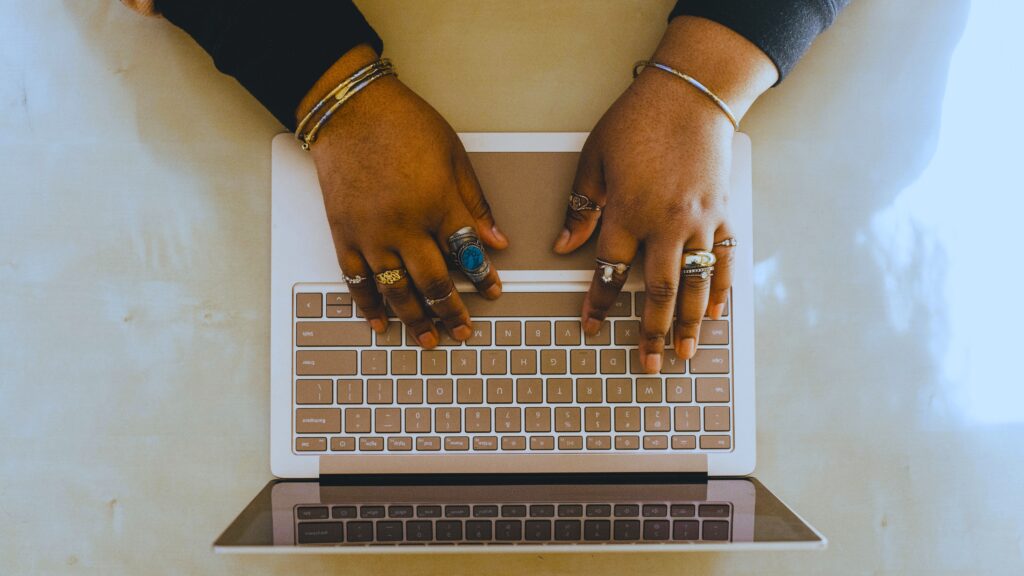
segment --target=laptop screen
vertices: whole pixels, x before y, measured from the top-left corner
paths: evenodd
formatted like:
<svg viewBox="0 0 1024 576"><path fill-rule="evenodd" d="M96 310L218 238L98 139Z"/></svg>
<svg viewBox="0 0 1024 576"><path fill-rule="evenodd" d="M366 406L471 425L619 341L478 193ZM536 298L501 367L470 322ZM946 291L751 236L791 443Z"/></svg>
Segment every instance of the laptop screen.
<svg viewBox="0 0 1024 576"><path fill-rule="evenodd" d="M478 476L451 477L348 477L341 483L309 481L271 481L214 544L220 552L272 551L285 552L317 547L319 552L398 551L465 551L474 547L491 551L538 549L584 550L591 546L648 549L694 550L779 547L794 548L823 546L825 541L755 479L667 479L654 476L557 477L544 475L519 478Z"/></svg>

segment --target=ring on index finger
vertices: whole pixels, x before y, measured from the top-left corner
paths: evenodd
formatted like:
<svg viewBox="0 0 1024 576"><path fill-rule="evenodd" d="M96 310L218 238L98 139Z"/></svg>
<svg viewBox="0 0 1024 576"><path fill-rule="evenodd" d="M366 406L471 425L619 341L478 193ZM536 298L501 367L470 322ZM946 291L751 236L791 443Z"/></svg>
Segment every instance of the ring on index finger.
<svg viewBox="0 0 1024 576"><path fill-rule="evenodd" d="M681 272L684 277L691 276L698 276L702 279L707 279L713 272L717 258L712 252L704 250L692 250L684 253L684 260L682 264Z"/></svg>
<svg viewBox="0 0 1024 576"><path fill-rule="evenodd" d="M474 228L467 226L458 230L447 239L451 257L455 265L474 283L482 282L488 275L490 271L490 266L482 243Z"/></svg>
<svg viewBox="0 0 1024 576"><path fill-rule="evenodd" d="M599 205L590 198L573 190L570 192L569 199L569 208L576 212L589 211L601 212L601 206Z"/></svg>
<svg viewBox="0 0 1024 576"><path fill-rule="evenodd" d="M610 284L613 282L615 273L622 275L626 274L630 268L630 265L625 263L615 263L603 260L599 258L594 258L602 272L601 281L606 284Z"/></svg>

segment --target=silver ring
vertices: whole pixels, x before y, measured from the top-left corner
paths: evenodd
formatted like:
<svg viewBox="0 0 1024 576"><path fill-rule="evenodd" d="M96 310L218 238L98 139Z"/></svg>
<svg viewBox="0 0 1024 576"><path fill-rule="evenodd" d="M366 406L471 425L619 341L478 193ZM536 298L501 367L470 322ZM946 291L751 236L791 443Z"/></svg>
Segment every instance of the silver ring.
<svg viewBox="0 0 1024 576"><path fill-rule="evenodd" d="M452 261L472 282L478 283L484 280L490 272L490 265L485 253L484 247L477 234L476 230L472 227L467 226L458 230L448 238L448 244Z"/></svg>
<svg viewBox="0 0 1024 576"><path fill-rule="evenodd" d="M424 301L428 306L432 307L452 297L455 291L453 286L446 295L440 298L436 299L432 299L428 297L424 296Z"/></svg>
<svg viewBox="0 0 1024 576"><path fill-rule="evenodd" d="M699 276L702 279L707 279L712 275L715 267L713 266L704 266L687 268L683 268L681 272L683 277Z"/></svg>
<svg viewBox="0 0 1024 576"><path fill-rule="evenodd" d="M590 198L573 190L570 192L569 199L569 205L570 209L577 212L586 211L592 211L601 212L601 207Z"/></svg>
<svg viewBox="0 0 1024 576"><path fill-rule="evenodd" d="M363 276L359 275L353 276L352 277L348 276L343 273L342 275L345 282L349 285L356 285L360 284L366 280L367 278Z"/></svg>
<svg viewBox="0 0 1024 576"><path fill-rule="evenodd" d="M719 242L713 244L713 247L724 247L731 248L737 246L738 242L735 238L727 238Z"/></svg>
<svg viewBox="0 0 1024 576"><path fill-rule="evenodd" d="M606 284L612 283L613 279L613 273L625 274L631 267L629 264L608 262L599 258L595 258L599 269L601 269L603 273L601 277L601 281Z"/></svg>

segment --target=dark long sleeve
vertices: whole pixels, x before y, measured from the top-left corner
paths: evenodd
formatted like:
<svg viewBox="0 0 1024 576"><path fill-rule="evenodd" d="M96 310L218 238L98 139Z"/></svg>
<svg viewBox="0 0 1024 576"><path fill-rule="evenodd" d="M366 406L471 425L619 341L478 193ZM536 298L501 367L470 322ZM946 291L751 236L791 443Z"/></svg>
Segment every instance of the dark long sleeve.
<svg viewBox="0 0 1024 576"><path fill-rule="evenodd" d="M831 25L839 11L848 4L850 0L679 0L670 14L669 20L682 15L701 17L720 23L745 37L767 54L779 70L779 82L783 79L807 50L818 35Z"/></svg>
<svg viewBox="0 0 1024 576"><path fill-rule="evenodd" d="M380 54L384 48L381 39L350 0L158 0L156 7L167 19L187 32L210 54L219 70L235 78L289 129L295 129L295 109L307 92L329 67L350 49L361 44L369 44Z"/></svg>

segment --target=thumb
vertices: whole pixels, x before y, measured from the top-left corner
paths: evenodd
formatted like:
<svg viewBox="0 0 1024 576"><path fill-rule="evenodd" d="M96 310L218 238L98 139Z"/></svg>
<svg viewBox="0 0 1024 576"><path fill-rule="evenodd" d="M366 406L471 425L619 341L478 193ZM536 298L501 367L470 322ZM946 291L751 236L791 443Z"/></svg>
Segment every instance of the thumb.
<svg viewBox="0 0 1024 576"><path fill-rule="evenodd" d="M606 196L600 159L597 153L591 151L585 146L581 154L573 186L573 190L567 210L563 229L555 242L553 249L557 254L566 254L577 249L591 237L601 216L601 211L593 208L575 209L573 200L580 204L604 207Z"/></svg>
<svg viewBox="0 0 1024 576"><path fill-rule="evenodd" d="M497 226L490 207L484 195L474 171L464 150L459 150L456 155L455 166L455 174L457 187L464 204L475 222L477 231L483 242L487 247L495 249L503 249L508 247L509 241Z"/></svg>

